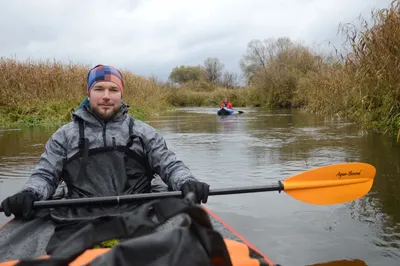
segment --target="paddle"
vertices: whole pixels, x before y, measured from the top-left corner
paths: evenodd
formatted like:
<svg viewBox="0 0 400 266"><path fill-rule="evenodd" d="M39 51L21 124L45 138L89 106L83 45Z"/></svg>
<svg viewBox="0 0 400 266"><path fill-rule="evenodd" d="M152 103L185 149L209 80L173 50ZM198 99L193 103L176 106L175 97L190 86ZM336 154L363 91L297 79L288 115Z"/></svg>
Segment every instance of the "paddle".
<svg viewBox="0 0 400 266"><path fill-rule="evenodd" d="M216 104L219 105L219 103L214 100L210 99L208 101ZM245 112L240 110L234 109L232 109L238 112L240 114L244 113Z"/></svg>
<svg viewBox="0 0 400 266"><path fill-rule="evenodd" d="M296 199L306 203L322 205L333 204L339 204L360 198L370 191L375 177L376 171L375 167L369 164L356 162L354 163L344 163L320 167L297 174L283 181L279 181L277 185L272 185L232 188L218 189L210 190L209 196L220 195L226 195L274 191L282 191ZM182 197L181 191L174 191L170 192L150 193L127 195L103 197L38 201L34 202L34 209L91 205L115 204L132 202L136 200L148 200L165 198L170 197ZM4 210L0 208L1 213Z"/></svg>

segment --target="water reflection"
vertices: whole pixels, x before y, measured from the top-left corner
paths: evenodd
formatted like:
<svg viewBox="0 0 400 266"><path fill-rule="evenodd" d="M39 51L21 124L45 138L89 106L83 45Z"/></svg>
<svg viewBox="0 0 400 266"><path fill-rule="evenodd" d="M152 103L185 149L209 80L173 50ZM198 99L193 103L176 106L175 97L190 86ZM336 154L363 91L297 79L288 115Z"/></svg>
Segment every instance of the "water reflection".
<svg viewBox="0 0 400 266"><path fill-rule="evenodd" d="M374 165L377 169L377 175L371 193L366 197L349 205L352 217L366 224L369 224L369 227L374 229L371 235L372 240L375 245L380 248L382 256L400 259L399 249L400 245L400 196L398 192L400 189L399 173L400 165L399 147L394 138L389 138L375 134L371 134L363 137L364 143L368 143L369 148L360 150L360 154L361 159Z"/></svg>
<svg viewBox="0 0 400 266"><path fill-rule="evenodd" d="M53 128L33 128L26 130L0 130L0 179L19 178L27 178L38 160L38 156L44 151L44 145L55 129Z"/></svg>
<svg viewBox="0 0 400 266"><path fill-rule="evenodd" d="M400 180L399 176L400 162L399 146L389 137L372 134L363 137L359 135L357 127L351 124L326 122L323 117L285 110L269 111L246 109L244 114L224 117L215 116L215 108L189 108L182 110L168 112L159 116L150 118L147 122L158 130L165 138L168 144L185 162L199 178L211 184L212 188L270 184L300 172L325 165L347 161L360 161L373 164L377 169L377 175L371 193L361 199L350 203L330 206L315 206L306 204L293 199L283 193L261 193L213 197L209 202L208 206L275 261L283 265L353 265L396 265L400 255L400 203ZM21 186L32 170L44 148L44 145L55 129L39 129L0 131L0 200L13 193ZM5 220L0 216L0 222Z"/></svg>

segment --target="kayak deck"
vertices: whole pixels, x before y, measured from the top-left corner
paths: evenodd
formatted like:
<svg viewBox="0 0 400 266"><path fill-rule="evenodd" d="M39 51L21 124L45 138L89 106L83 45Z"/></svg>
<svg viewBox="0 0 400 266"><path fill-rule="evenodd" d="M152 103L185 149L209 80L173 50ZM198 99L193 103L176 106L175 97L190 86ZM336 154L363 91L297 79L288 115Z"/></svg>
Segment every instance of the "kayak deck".
<svg viewBox="0 0 400 266"><path fill-rule="evenodd" d="M2 247L0 250L0 263L2 262L16 260L23 258L36 258L46 255L46 247L50 238L54 232L55 224L44 215L39 214L38 217L30 221L24 221L12 219L4 225L0 227L0 246ZM257 257L264 259L269 265L274 265L270 260L236 232L220 218L213 213L208 209L203 207L208 213L214 229L220 233L225 238L246 244L251 249L253 253L255 252ZM171 219L157 229L156 231L163 230L167 228L181 223L184 218L183 214Z"/></svg>
<svg viewBox="0 0 400 266"><path fill-rule="evenodd" d="M56 225L49 217L48 210L39 210L35 219L29 221L25 221L13 219L0 226L0 262L10 261L25 258L36 258L46 255L46 249L48 242L53 234ZM259 258L264 259L267 265L276 265L258 250L254 246L220 218L210 210L202 205L203 209L207 212L213 227L224 238L243 243L248 246L253 255ZM179 225L183 220L185 214L181 214L174 217L156 229L156 231L163 230ZM168 189L159 176L155 176L152 182L152 192L158 192L167 191ZM59 199L64 197L66 192L66 186L64 182L57 189L52 199Z"/></svg>

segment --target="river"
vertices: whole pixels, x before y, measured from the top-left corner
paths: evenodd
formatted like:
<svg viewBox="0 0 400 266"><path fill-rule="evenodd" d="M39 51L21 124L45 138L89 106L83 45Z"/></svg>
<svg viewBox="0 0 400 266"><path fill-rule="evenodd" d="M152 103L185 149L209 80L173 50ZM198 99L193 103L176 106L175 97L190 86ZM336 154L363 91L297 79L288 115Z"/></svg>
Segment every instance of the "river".
<svg viewBox="0 0 400 266"><path fill-rule="evenodd" d="M198 178L210 184L211 189L218 188L273 184L300 172L330 164L346 162L367 162L378 168L372 191L361 199L349 203L326 206L312 205L301 202L283 193L272 192L219 196L211 196L206 206L222 218L275 262L284 265L345 265L352 266L375 265L397 265L400 258L400 208L399 147L393 138L375 134L361 135L357 127L350 123L325 121L323 117L289 110L267 111L242 107L243 114L226 117L216 117L214 108L182 108L145 120L164 136L168 145L189 167ZM56 128L38 128L19 130L0 130L0 201L16 192L24 183L37 162L45 143ZM0 223L5 222L8 218L1 214Z"/></svg>

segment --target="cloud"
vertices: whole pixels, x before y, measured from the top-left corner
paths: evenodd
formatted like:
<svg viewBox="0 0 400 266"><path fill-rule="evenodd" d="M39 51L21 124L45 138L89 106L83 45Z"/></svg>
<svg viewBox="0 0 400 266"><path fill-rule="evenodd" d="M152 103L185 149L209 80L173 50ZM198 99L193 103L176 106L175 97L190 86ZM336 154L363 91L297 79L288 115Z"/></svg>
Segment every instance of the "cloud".
<svg viewBox="0 0 400 266"><path fill-rule="evenodd" d="M373 0L276 0L272 1L254 0L217 1L205 0L142 0L138 1L118 0L114 1L40 0L30 1L15 0L3 2L0 12L1 29L0 56L15 56L19 59L54 59L92 65L99 63L111 64L145 76L154 75L166 80L172 68L178 65L200 65L208 57L217 57L224 63L226 70L240 72L239 61L246 49L247 44L253 39L277 38L286 36L294 40L303 40L306 44L321 43L328 40L339 46L342 40L337 34L337 28L340 22L351 22L361 13L367 18L372 8L388 7L389 2L382 1L378 4Z"/></svg>

